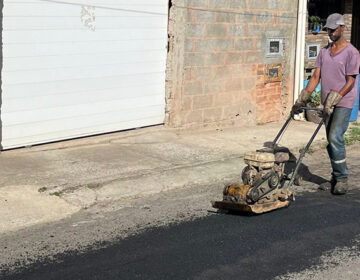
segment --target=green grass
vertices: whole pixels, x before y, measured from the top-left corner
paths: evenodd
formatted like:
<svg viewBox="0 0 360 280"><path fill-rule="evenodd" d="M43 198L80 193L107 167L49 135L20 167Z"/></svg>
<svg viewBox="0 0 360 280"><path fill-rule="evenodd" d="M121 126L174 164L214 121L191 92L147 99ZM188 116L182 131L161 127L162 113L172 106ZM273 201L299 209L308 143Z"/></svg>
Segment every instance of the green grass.
<svg viewBox="0 0 360 280"><path fill-rule="evenodd" d="M344 136L345 145L350 145L356 142L360 141L360 124L356 122L357 123L353 123L354 126L349 128L347 132Z"/></svg>
<svg viewBox="0 0 360 280"><path fill-rule="evenodd" d="M45 192L47 189L47 187L42 187L38 189L38 192L41 193Z"/></svg>
<svg viewBox="0 0 360 280"><path fill-rule="evenodd" d="M63 193L62 191L58 191L50 194L54 196L60 197Z"/></svg>
<svg viewBox="0 0 360 280"><path fill-rule="evenodd" d="M87 184L86 187L90 189L95 189L96 187L96 185L94 184Z"/></svg>
<svg viewBox="0 0 360 280"><path fill-rule="evenodd" d="M315 152L314 148L313 148L310 146L306 153L309 154L313 154Z"/></svg>

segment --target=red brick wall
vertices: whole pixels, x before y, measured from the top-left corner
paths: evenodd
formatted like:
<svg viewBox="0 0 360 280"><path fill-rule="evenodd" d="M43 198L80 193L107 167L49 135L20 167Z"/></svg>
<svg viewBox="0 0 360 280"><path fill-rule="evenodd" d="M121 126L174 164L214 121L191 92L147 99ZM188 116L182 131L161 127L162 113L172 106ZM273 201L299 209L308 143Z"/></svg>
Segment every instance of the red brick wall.
<svg viewBox="0 0 360 280"><path fill-rule="evenodd" d="M265 83L264 80L265 67L261 64L259 64L256 69L258 77L255 95L256 97L257 110L256 115L257 113L257 119L259 123L263 123L268 122L275 121L279 120L282 116L282 95L281 97L282 89L281 82L277 82Z"/></svg>

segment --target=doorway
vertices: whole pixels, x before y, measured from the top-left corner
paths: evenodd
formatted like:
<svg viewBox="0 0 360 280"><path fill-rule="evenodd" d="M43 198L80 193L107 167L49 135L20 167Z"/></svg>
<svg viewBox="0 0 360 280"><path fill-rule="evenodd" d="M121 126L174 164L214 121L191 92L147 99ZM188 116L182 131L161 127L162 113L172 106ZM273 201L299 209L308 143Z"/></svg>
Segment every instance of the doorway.
<svg viewBox="0 0 360 280"><path fill-rule="evenodd" d="M357 0L353 0L353 7L352 26L352 31L351 42L359 51L360 49L360 2Z"/></svg>

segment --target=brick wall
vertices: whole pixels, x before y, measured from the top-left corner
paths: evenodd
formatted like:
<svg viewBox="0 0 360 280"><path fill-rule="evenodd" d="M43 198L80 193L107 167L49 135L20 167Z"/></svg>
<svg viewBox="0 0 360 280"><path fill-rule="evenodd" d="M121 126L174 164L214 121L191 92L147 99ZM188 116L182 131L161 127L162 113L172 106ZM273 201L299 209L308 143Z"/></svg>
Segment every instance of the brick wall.
<svg viewBox="0 0 360 280"><path fill-rule="evenodd" d="M262 123L281 119L289 109L292 103L297 13L297 3L291 0L174 0L170 11L169 32L170 42L167 75L167 101L166 124L174 127L211 125L246 124ZM282 57L266 57L266 42L268 38L279 38L283 40L284 50ZM266 65L281 64L283 76L280 82L266 82L264 77Z"/></svg>

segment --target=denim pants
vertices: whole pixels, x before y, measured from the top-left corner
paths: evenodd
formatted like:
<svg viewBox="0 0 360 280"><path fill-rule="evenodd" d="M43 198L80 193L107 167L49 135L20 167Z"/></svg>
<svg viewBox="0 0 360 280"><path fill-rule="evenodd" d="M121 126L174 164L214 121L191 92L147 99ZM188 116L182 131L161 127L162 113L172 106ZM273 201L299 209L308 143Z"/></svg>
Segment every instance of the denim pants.
<svg viewBox="0 0 360 280"><path fill-rule="evenodd" d="M346 162L346 156L345 143L343 137L349 125L349 121L352 109L340 107L335 107L333 113L325 120L327 141L328 141L327 150L331 161L331 165L333 170L332 175L335 180L347 180L348 176L348 170Z"/></svg>

